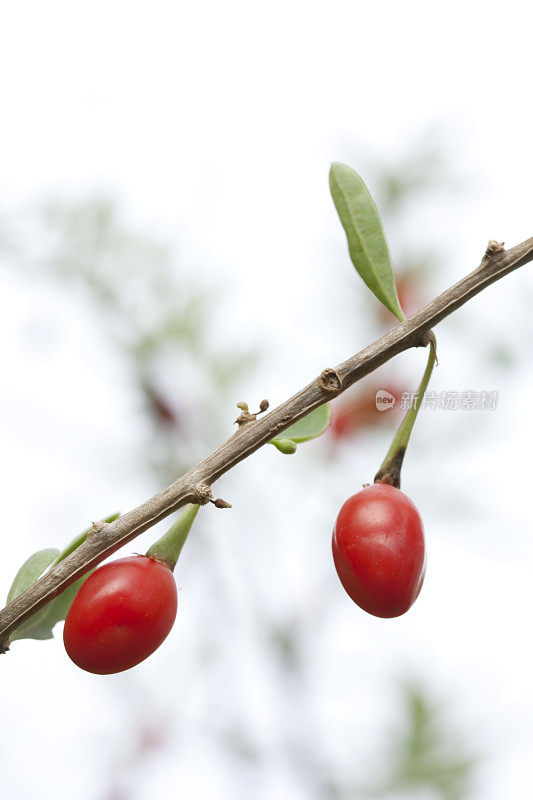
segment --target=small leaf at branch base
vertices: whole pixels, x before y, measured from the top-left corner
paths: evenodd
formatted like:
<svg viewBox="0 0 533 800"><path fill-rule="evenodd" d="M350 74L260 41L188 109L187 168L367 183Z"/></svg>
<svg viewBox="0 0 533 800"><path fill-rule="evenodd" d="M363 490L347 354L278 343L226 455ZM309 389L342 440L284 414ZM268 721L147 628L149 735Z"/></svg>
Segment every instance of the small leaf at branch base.
<svg viewBox="0 0 533 800"><path fill-rule="evenodd" d="M10 641L26 638L39 639L46 639L53 638L52 630L57 622L64 620L76 593L82 584L94 569L90 571L79 579L18 627L10 636ZM53 567L76 549L85 541L93 526L91 526L73 539L67 547L62 551L52 548L42 550L35 553L25 562L19 570L8 593L7 604L36 582L39 578L49 567ZM106 517L103 521L108 523L118 518L119 514L115 513Z"/></svg>
<svg viewBox="0 0 533 800"><path fill-rule="evenodd" d="M45 640L53 637L52 629L57 622L64 619L75 595L81 585L88 576L86 574L26 621L10 635L10 641L27 638ZM15 578L8 595L7 602L10 602L33 584L54 561L59 554L57 549L50 548L36 552L22 565Z"/></svg>
<svg viewBox="0 0 533 800"><path fill-rule="evenodd" d="M36 581L59 554L59 550L52 548L38 551L28 558L20 568L16 575L8 594L6 602L9 603L24 591Z"/></svg>
<svg viewBox="0 0 533 800"><path fill-rule="evenodd" d="M10 637L10 641L21 639L32 639L43 640L53 638L53 629L57 622L64 620L75 596L77 592L83 583L94 570L85 574L20 626Z"/></svg>
<svg viewBox="0 0 533 800"><path fill-rule="evenodd" d="M320 406L292 425L270 441L281 452L287 454L295 453L297 444L311 440L323 434L330 424L331 416L330 403L325 403Z"/></svg>
<svg viewBox="0 0 533 800"><path fill-rule="evenodd" d="M358 273L376 297L402 322L405 318L398 299L390 253L378 211L370 194L362 179L355 171L345 164L334 162L331 167L329 178L331 195L347 237L350 257Z"/></svg>

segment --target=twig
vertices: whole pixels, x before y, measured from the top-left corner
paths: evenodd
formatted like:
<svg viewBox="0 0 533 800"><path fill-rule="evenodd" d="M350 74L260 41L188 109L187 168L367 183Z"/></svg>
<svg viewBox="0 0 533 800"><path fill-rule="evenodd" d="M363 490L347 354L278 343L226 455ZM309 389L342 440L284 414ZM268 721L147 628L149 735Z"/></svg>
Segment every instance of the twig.
<svg viewBox="0 0 533 800"><path fill-rule="evenodd" d="M335 397L399 353L413 347L427 345L427 334L435 325L492 283L533 259L533 237L506 251L500 243L491 241L478 268L439 296L412 317L397 325L375 342L333 369L327 368L314 380L296 394L269 413L242 425L224 444L168 487L136 508L112 522L92 530L83 544L0 611L0 652L7 650L11 633L22 623L81 576L128 542L187 503L205 504L212 499L210 487L218 478L295 422L322 404Z"/></svg>

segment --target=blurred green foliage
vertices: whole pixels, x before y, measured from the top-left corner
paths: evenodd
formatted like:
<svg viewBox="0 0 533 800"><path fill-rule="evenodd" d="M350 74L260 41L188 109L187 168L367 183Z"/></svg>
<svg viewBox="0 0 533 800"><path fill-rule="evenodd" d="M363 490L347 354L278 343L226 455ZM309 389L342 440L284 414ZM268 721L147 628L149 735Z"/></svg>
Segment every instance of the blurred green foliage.
<svg viewBox="0 0 533 800"><path fill-rule="evenodd" d="M369 793L368 797L383 798L395 796L408 798L421 797L434 797L440 800L460 800L467 797L472 784L473 772L477 759L447 719L441 704L433 700L427 688L420 683L408 682L401 685L404 716L401 726L390 736L391 742L383 758L385 781Z"/></svg>
<svg viewBox="0 0 533 800"><path fill-rule="evenodd" d="M220 313L222 292L216 287L208 287L177 263L172 248L146 233L140 233L123 224L117 210L108 199L93 198L77 203L47 203L42 214L46 256L39 258L39 268L60 280L78 287L86 294L109 340L133 377L133 391L142 398L151 424L148 442L144 441L142 463L157 473L159 480L173 480L227 437L233 418L235 385L246 372L256 368L260 350L240 344L216 346L210 323ZM216 411L227 409L227 416Z"/></svg>

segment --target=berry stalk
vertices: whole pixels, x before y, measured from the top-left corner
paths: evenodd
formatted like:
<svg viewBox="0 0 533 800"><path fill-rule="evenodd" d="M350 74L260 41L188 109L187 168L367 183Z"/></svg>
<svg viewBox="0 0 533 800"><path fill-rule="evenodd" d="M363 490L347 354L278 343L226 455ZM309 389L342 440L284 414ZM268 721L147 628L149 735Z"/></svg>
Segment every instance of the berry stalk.
<svg viewBox="0 0 533 800"><path fill-rule="evenodd" d="M427 364L418 390L415 395L413 403L407 412L394 437L390 447L374 479L374 483L387 483L399 489L401 480L401 470L405 454L415 422L435 364L437 360L436 355L436 340L434 335L431 331L429 337L430 350Z"/></svg>
<svg viewBox="0 0 533 800"><path fill-rule="evenodd" d="M147 557L154 558L166 565L173 572L200 506L195 504L187 504L175 522L167 532L149 548L146 554Z"/></svg>

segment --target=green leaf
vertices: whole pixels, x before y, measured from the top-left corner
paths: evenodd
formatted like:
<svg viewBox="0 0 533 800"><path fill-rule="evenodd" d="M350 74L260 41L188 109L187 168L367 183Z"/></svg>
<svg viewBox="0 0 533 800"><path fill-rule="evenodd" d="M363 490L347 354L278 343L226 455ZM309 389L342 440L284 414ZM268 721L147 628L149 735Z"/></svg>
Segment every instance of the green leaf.
<svg viewBox="0 0 533 800"><path fill-rule="evenodd" d="M8 604L36 581L45 570L54 560L59 553L59 549L49 548L36 552L26 560L17 573L8 594L6 603Z"/></svg>
<svg viewBox="0 0 533 800"><path fill-rule="evenodd" d="M56 623L65 619L71 604L77 591L94 569L79 579L18 627L10 637L10 641L27 638L43 640L53 638L52 630ZM80 546L91 530L91 526L72 540L63 551L52 548L39 551L31 556L20 568L13 582L7 598L8 603L32 585L44 572L49 567L53 567ZM103 521L108 523L118 518L119 514L115 513L106 517Z"/></svg>
<svg viewBox="0 0 533 800"><path fill-rule="evenodd" d="M46 639L53 638L52 629L57 622L64 619L77 591L88 575L85 575L68 588L16 629L10 637L10 641L27 638L38 639ZM25 562L19 570L14 580L8 595L7 602L10 602L33 584L54 561L60 553L57 549L50 548L36 552Z"/></svg>
<svg viewBox="0 0 533 800"><path fill-rule="evenodd" d="M405 318L398 299L390 253L378 211L366 186L361 178L355 171L345 164L334 162L331 167L329 177L331 195L347 237L349 251L352 262L362 279L378 299L402 322Z"/></svg>
<svg viewBox="0 0 533 800"><path fill-rule="evenodd" d="M323 434L330 424L331 413L330 404L325 403L314 410L282 432L279 436L274 437L270 442L281 452L287 454L291 454L295 452L297 444L311 440Z"/></svg>
<svg viewBox="0 0 533 800"><path fill-rule="evenodd" d="M79 588L94 570L91 570L66 589L60 594L20 626L15 631L10 637L10 641L21 639L32 639L43 640L53 638L53 629L56 623L65 619L71 604Z"/></svg>
<svg viewBox="0 0 533 800"><path fill-rule="evenodd" d="M331 411L329 403L324 403L286 429L282 433L280 438L286 438L298 443L304 442L318 437L323 434L330 424Z"/></svg>

